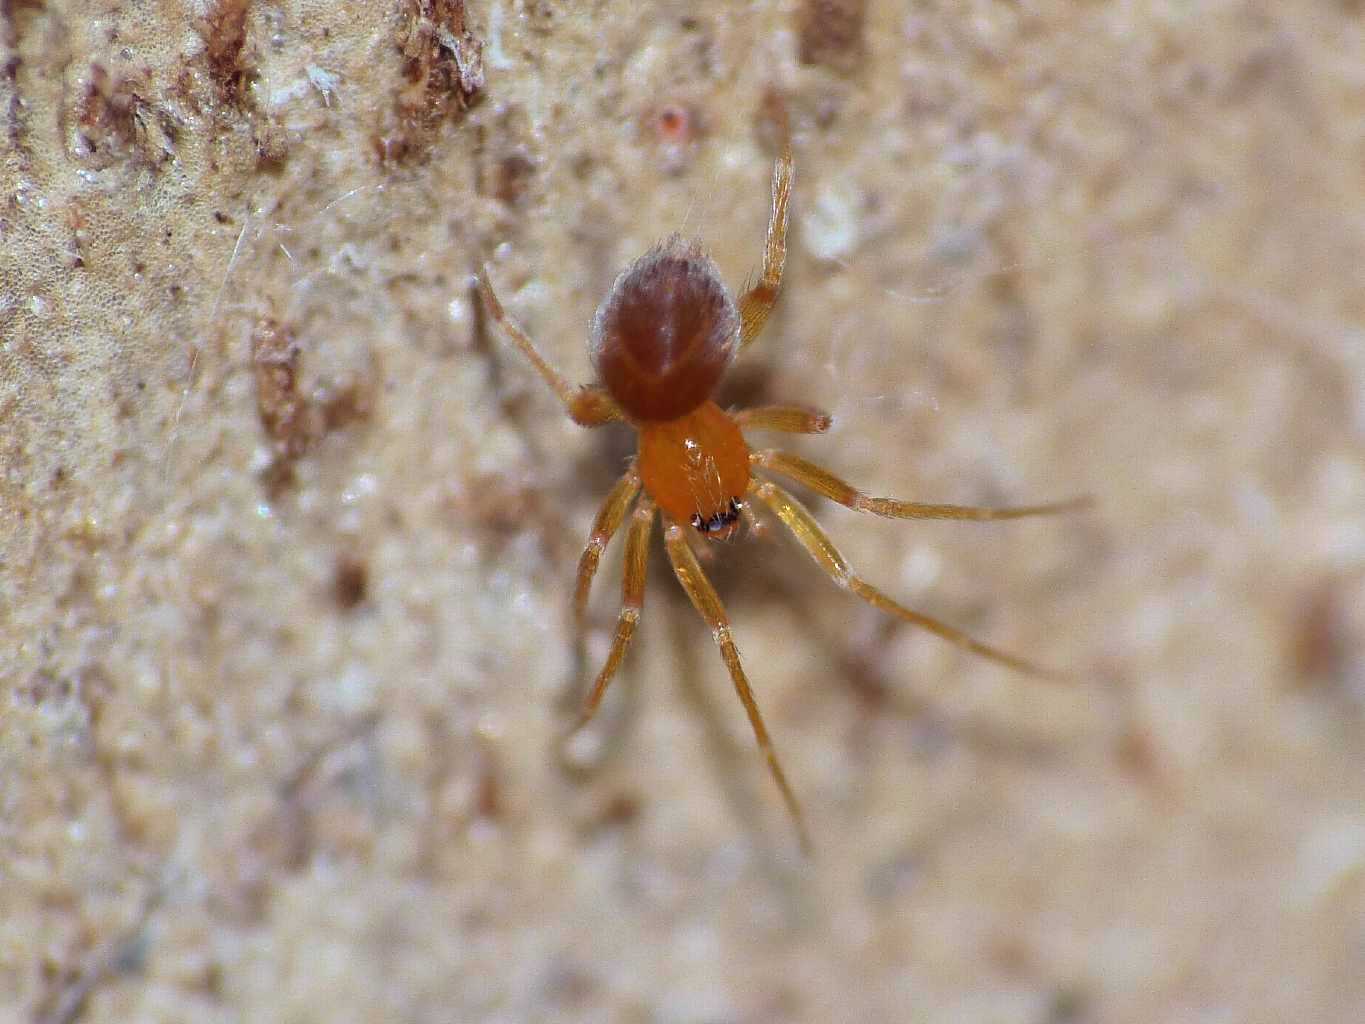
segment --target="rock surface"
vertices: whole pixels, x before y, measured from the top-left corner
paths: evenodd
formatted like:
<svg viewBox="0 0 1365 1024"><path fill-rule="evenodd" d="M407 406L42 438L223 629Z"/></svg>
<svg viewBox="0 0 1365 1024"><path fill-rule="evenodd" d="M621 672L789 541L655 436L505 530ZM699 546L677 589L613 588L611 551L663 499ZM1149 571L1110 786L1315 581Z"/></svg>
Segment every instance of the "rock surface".
<svg viewBox="0 0 1365 1024"><path fill-rule="evenodd" d="M517 0L401 0L380 4L203 0L188 17L175 5L96 0L10 0L0 13L0 1021L1101 1021L1354 1019L1365 990L1365 232L1359 12L1350 4L797 1L563 5ZM993 504L1094 493L1097 511L1064 519L988 525L886 523L815 505L850 560L893 596L1076 675L1070 688L1033 683L876 618L776 534L718 548L711 568L819 850L803 862L706 633L655 562L640 641L584 750L560 748L579 675L569 603L574 563L594 510L630 450L627 430L579 431L476 307L470 274L486 259L505 302L566 374L584 377L590 315L619 268L670 231L699 237L736 287L758 267L772 157L785 110L798 160L789 272L780 312L721 393L726 402L800 400L835 413L834 431L790 445L877 494ZM597 658L617 599L619 558L605 559L587 652Z"/></svg>

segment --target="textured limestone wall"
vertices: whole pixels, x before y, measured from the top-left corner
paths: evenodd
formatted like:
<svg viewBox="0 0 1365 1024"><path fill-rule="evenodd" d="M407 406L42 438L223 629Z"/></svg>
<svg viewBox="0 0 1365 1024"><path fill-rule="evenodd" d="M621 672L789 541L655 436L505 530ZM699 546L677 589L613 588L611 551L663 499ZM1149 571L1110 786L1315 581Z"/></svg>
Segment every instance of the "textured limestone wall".
<svg viewBox="0 0 1365 1024"><path fill-rule="evenodd" d="M0 13L0 1021L976 1021L1349 1020L1365 999L1365 147L1361 11L1350 3L802 0L754 4L407 0L378 3L5 0ZM561 746L581 674L568 607L573 567L595 507L630 450L626 431L581 432L482 317L469 275L486 258L505 302L565 373L586 377L585 326L619 267L671 230L701 238L736 287L758 264L774 145L785 110L798 165L788 279L781 312L729 382L725 401L804 400L836 414L832 434L791 445L877 493L991 504L1093 493L1099 508L1081 517L985 526L877 522L813 503L848 557L893 596L1075 675L1072 687L1044 687L885 621L828 583L777 531L719 549L710 565L819 850L803 862L708 637L656 562L640 641L596 728L575 748ZM600 658L615 599L619 559L606 560L586 654Z"/></svg>

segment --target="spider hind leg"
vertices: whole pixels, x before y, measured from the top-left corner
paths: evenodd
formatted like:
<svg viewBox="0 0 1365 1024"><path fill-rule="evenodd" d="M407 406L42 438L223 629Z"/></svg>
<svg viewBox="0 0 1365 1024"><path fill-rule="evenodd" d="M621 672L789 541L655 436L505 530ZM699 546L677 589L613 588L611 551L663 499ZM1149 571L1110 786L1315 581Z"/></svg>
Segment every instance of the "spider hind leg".
<svg viewBox="0 0 1365 1024"><path fill-rule="evenodd" d="M777 301L785 262L788 209L794 171L790 145L784 145L784 149L775 164L772 181L772 203L764 250L762 270L759 282L751 287L739 298L741 324L740 352L748 347L760 334Z"/></svg>
<svg viewBox="0 0 1365 1024"><path fill-rule="evenodd" d="M487 311L503 332L516 346L562 402L568 415L581 426L594 427L622 420L622 412L612 397L600 386L574 386L543 357L522 327L506 312L491 285L487 266L482 266L477 277L478 289Z"/></svg>

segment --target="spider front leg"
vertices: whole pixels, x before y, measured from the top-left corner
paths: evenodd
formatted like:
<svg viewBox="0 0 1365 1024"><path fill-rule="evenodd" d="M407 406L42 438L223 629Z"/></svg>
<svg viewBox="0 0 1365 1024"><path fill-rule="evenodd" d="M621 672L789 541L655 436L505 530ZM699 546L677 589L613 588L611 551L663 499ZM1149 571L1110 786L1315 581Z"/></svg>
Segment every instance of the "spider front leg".
<svg viewBox="0 0 1365 1024"><path fill-rule="evenodd" d="M868 496L814 463L794 455L771 449L752 452L751 461L755 467L766 469L791 479L832 500L851 509L887 518L904 519L945 519L983 521L1012 519L1069 512L1092 506L1094 500L1088 496L1040 505L997 508L908 502L889 498Z"/></svg>
<svg viewBox="0 0 1365 1024"><path fill-rule="evenodd" d="M580 558L576 576L577 581L574 602L576 622L581 633L584 624L589 593L603 552L623 521L642 484L633 466L615 484L600 508L594 521L588 541Z"/></svg>
<svg viewBox="0 0 1365 1024"><path fill-rule="evenodd" d="M489 314L526 357L560 399L570 417L581 426L593 427L624 419L619 407L606 391L600 387L574 386L565 378L540 354L527 334L506 312L493 290L489 280L487 265L481 268L478 277L478 288Z"/></svg>
<svg viewBox="0 0 1365 1024"><path fill-rule="evenodd" d="M835 582L878 609L931 632L961 648L1030 676L1057 682L1066 681L1065 676L976 640L967 634L937 619L904 607L865 582L855 573L811 514L797 499L772 482L756 478L750 485L749 494L761 501L786 525L798 541Z"/></svg>
<svg viewBox="0 0 1365 1024"><path fill-rule="evenodd" d="M648 496L643 496L635 508L627 535L624 562L623 593L617 626L607 658L586 701L574 731L582 728L594 716L608 686L618 670L630 645L642 610L645 590L648 544L655 516L655 505ZM621 487L619 483L603 509L601 516L606 517ZM580 592L585 594L591 574L585 580L580 568ZM584 562L588 561L588 551L584 551ZM633 484L638 490L639 484L637 479Z"/></svg>
<svg viewBox="0 0 1365 1024"><path fill-rule="evenodd" d="M771 774L782 795L797 830L802 849L809 853L811 845L801 808L787 780L744 671L731 634L729 619L716 591L704 573L680 525L668 521L665 530L665 545L676 576L694 606L708 624L728 670L736 692L745 710L757 742L766 759Z"/></svg>
<svg viewBox="0 0 1365 1024"><path fill-rule="evenodd" d="M775 165L772 180L772 204L766 238L761 278L758 283L746 291L738 302L742 325L739 349L743 350L756 339L766 322L778 297L785 260L789 200L794 174L792 155L788 144L784 148Z"/></svg>

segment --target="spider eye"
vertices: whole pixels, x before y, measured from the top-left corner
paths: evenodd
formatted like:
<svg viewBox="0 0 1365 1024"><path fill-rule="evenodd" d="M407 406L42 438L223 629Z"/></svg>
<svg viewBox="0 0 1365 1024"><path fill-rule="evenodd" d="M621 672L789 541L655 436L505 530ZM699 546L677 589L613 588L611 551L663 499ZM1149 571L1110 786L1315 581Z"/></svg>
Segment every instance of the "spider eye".
<svg viewBox="0 0 1365 1024"><path fill-rule="evenodd" d="M694 513L690 520L691 525L700 532L706 535L727 532L734 523L739 519L743 503L737 499L731 497L726 508L704 518L700 513Z"/></svg>

